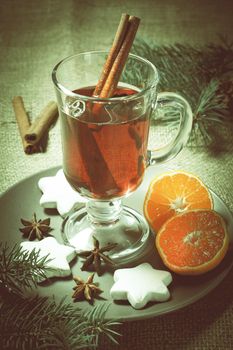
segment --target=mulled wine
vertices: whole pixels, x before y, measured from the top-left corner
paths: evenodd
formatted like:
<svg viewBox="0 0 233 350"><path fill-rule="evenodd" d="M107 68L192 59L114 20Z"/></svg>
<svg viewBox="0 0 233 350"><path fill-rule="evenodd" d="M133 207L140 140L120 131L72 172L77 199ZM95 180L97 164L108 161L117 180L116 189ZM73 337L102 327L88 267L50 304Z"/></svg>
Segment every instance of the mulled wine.
<svg viewBox="0 0 233 350"><path fill-rule="evenodd" d="M80 99L85 107L78 117L71 116L70 113L61 112L61 123L63 151L63 166L64 172L70 184L78 191L87 197L105 200L123 196L137 188L142 181L147 161L147 148L149 125L148 113L150 113L150 108L146 111L144 107L143 98L127 100L125 104L122 100L124 96L135 95L138 91L130 88L120 87L116 91L111 103L109 104L93 101L89 99ZM73 91L77 94L90 97L94 91L94 87L87 87Z"/></svg>

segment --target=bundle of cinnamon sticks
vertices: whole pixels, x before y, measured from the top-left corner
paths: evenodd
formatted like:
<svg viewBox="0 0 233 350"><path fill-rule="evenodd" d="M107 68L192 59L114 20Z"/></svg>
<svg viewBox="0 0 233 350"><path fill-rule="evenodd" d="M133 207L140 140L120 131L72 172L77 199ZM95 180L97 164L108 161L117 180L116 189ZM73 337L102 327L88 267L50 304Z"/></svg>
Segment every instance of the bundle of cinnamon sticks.
<svg viewBox="0 0 233 350"><path fill-rule="evenodd" d="M131 48L140 22L140 18L126 14L122 14L115 37L97 84L93 93L93 97L104 98L109 98L113 96L116 89ZM103 193L108 191L113 188L117 188L117 184L101 152L91 130L85 127L85 132L79 134L79 141L81 145L88 143L88 147L81 147L80 150L81 158L92 185L92 189L95 193L95 188L97 188ZM95 118L96 123L98 123L98 119L101 112L102 104L95 103L92 108L92 113ZM96 167L93 172L93 163L90 159L91 155L95 155L95 165Z"/></svg>
<svg viewBox="0 0 233 350"><path fill-rule="evenodd" d="M138 17L128 15L124 13L121 18L114 40L101 74L101 75L94 91L93 96L103 98L108 98L113 95L118 83L125 64L134 40L140 21Z"/></svg>
<svg viewBox="0 0 233 350"><path fill-rule="evenodd" d="M58 110L56 102L50 101L35 120L33 124L30 123L27 113L24 106L23 98L20 96L15 96L12 101L13 106L17 123L22 141L24 151L26 154L30 154L43 151L42 142L41 142L51 126L56 120L58 115Z"/></svg>

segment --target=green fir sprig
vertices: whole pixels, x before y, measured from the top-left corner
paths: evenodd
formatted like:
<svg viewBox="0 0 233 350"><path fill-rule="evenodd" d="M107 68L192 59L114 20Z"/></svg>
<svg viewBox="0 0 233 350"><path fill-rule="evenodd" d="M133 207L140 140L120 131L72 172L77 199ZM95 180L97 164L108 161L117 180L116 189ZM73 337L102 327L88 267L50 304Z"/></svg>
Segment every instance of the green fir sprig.
<svg viewBox="0 0 233 350"><path fill-rule="evenodd" d="M113 329L116 326L118 326L122 323L112 320L104 320L103 316L105 315L107 311L110 304L102 304L97 307L92 309L84 314L87 320L90 324L91 325L88 329L89 333L93 336L92 341L93 341L93 345L97 347L101 334L105 334L113 343L118 344L118 343L116 339L120 336L120 333Z"/></svg>
<svg viewBox="0 0 233 350"><path fill-rule="evenodd" d="M40 259L37 252L34 251L30 253L23 251L21 247L15 246L11 249L5 244L0 244L0 276L1 280L0 297L0 349L56 349L67 350L86 349L97 348L99 341L99 337L104 335L110 338L113 342L117 343L116 337L120 334L113 329L120 323L110 320L106 320L105 316L110 304L104 303L94 307L90 311L85 312L63 299L59 302L54 299L37 296L32 297L27 295L27 290L35 289L38 281L38 276L44 277L46 269L45 264L47 257Z"/></svg>
<svg viewBox="0 0 233 350"><path fill-rule="evenodd" d="M120 334L112 329L119 322L107 321L104 318L109 305L101 305L94 307L92 311L84 314L79 308L75 308L70 304L66 304L64 299L59 303L38 296L33 298L19 299L16 304L8 303L3 303L0 308L1 315L0 322L0 328L1 332L0 343L2 349L67 349L72 350L88 348L97 348L100 335L105 335L115 342L115 337Z"/></svg>
<svg viewBox="0 0 233 350"><path fill-rule="evenodd" d="M46 278L45 274L46 270L45 262L48 262L48 257L41 258L39 255L39 251L34 250L29 253L23 250L19 245L15 245L11 250L6 244L0 243L0 287L4 288L10 292L18 295L22 295L26 289L31 289L36 287L38 280Z"/></svg>
<svg viewBox="0 0 233 350"><path fill-rule="evenodd" d="M201 47L194 47L190 45L185 45L179 44L159 46L141 39L136 40L133 50L137 54L146 58L155 64L159 72L159 91L172 91L180 94L187 99L191 106L193 113L193 128L192 139L197 141L197 134L202 135L203 140L207 143L213 139L213 135L209 126L219 128L219 126L232 128L233 124L233 43L229 43L225 38L222 37L219 44L211 44ZM171 120L162 120L165 122Z"/></svg>

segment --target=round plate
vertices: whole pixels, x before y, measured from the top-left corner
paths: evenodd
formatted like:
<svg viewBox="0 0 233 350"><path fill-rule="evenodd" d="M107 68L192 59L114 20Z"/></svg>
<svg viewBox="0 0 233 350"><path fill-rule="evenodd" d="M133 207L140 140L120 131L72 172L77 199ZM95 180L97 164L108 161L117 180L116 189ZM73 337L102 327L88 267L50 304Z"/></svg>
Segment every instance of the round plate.
<svg viewBox="0 0 233 350"><path fill-rule="evenodd" d="M100 298L94 301L94 305L105 302L110 302L110 306L106 314L106 319L117 319L122 321L143 319L171 312L177 310L198 300L215 288L226 276L230 270L233 264L233 257L230 251L229 251L220 265L213 270L201 276L179 276L173 273L173 281L169 287L171 297L168 301L160 303L152 302L148 304L142 310L136 310L131 307L127 301L118 302L114 302L111 298L109 291L113 283L113 270L106 268L102 276L95 275L94 280L103 291ZM46 176L54 176L59 168L53 168L34 175L24 180L12 187L0 197L0 217L2 241L7 242L9 247L22 241L22 235L18 228L22 226L19 218L30 219L35 211L38 219L42 219L49 216L51 220L52 233L61 244L62 242L62 219L58 214L56 210L49 209L45 210L40 206L39 201L41 194L37 184L40 178ZM52 279L38 286L37 293L41 296L55 296L56 300L60 300L66 296L67 302L73 303L72 294L72 289L75 283L71 277L63 279ZM162 167L156 169L152 167L147 170L143 183L137 190L124 200L125 204L137 210L142 213L144 198L149 184L153 177L168 170ZM231 241L233 240L233 222L231 214L227 207L217 195L212 192L214 203L214 209L223 216L226 221ZM154 242L152 241L151 248L141 260L135 263L148 262L157 269L166 269L163 264L154 247ZM81 271L80 268L82 262L82 258L78 258L71 263L72 275L79 276L85 280L91 272ZM87 310L93 307L86 301L82 301L74 304L83 309ZM142 281L137 281L138 285Z"/></svg>

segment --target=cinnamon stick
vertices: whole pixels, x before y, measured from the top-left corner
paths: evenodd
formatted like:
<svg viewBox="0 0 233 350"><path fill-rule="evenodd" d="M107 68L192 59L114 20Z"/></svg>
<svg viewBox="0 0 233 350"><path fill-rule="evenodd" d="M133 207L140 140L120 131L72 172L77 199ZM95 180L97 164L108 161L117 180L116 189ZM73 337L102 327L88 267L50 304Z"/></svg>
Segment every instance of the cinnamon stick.
<svg viewBox="0 0 233 350"><path fill-rule="evenodd" d="M26 141L30 142L31 144L35 144L39 142L43 136L48 130L50 126L54 123L58 116L58 110L57 105L54 101L50 101L41 112L35 121L26 132L24 137Z"/></svg>
<svg viewBox="0 0 233 350"><path fill-rule="evenodd" d="M22 141L24 152L27 154L31 154L36 152L40 150L38 145L34 144L35 145L30 144L29 142L25 140L25 134L26 134L29 127L30 127L30 123L25 109L23 100L21 96L15 96L12 100L13 107L20 134Z"/></svg>
<svg viewBox="0 0 233 350"><path fill-rule="evenodd" d="M113 43L96 87L93 93L93 97L107 98L113 95L118 83L136 34L140 22L139 18L127 14L123 14L116 33ZM118 187L116 182L105 160L98 147L91 130L87 127L84 141L88 140L91 149L87 151L86 147L80 147L82 154L83 162L92 184L92 187L99 186L96 182L96 174L103 174L104 179L108 179L108 184L103 185L106 192L110 187L114 188ZM97 103L92 106L92 112L96 119L97 124L102 105ZM95 173L93 175L93 169L89 165L94 163L90 159L90 154L97 154L98 158L96 165ZM85 136L83 132L80 139Z"/></svg>
<svg viewBox="0 0 233 350"><path fill-rule="evenodd" d="M129 15L124 13L125 14L122 14L121 18L112 46L110 50L102 71L98 82L92 95L98 97L101 92L104 85L109 74L115 59L119 51L126 34L128 27L129 20L130 16Z"/></svg>
<svg viewBox="0 0 233 350"><path fill-rule="evenodd" d="M126 25L125 23L127 18L125 15L124 20L124 24L121 28L122 32L117 34L117 37L121 38L123 35L123 40L121 40L121 45L115 45L115 39L113 43L113 47L110 51L109 56L112 56L111 52L114 51L115 58L113 61L109 58L106 60L112 62L111 68L107 67L109 72L105 78L105 82L99 94L99 98L107 98L112 96L116 88L127 59L135 37L140 21L139 17L130 16ZM102 80L102 77L99 79ZM108 67L107 63L106 64Z"/></svg>

